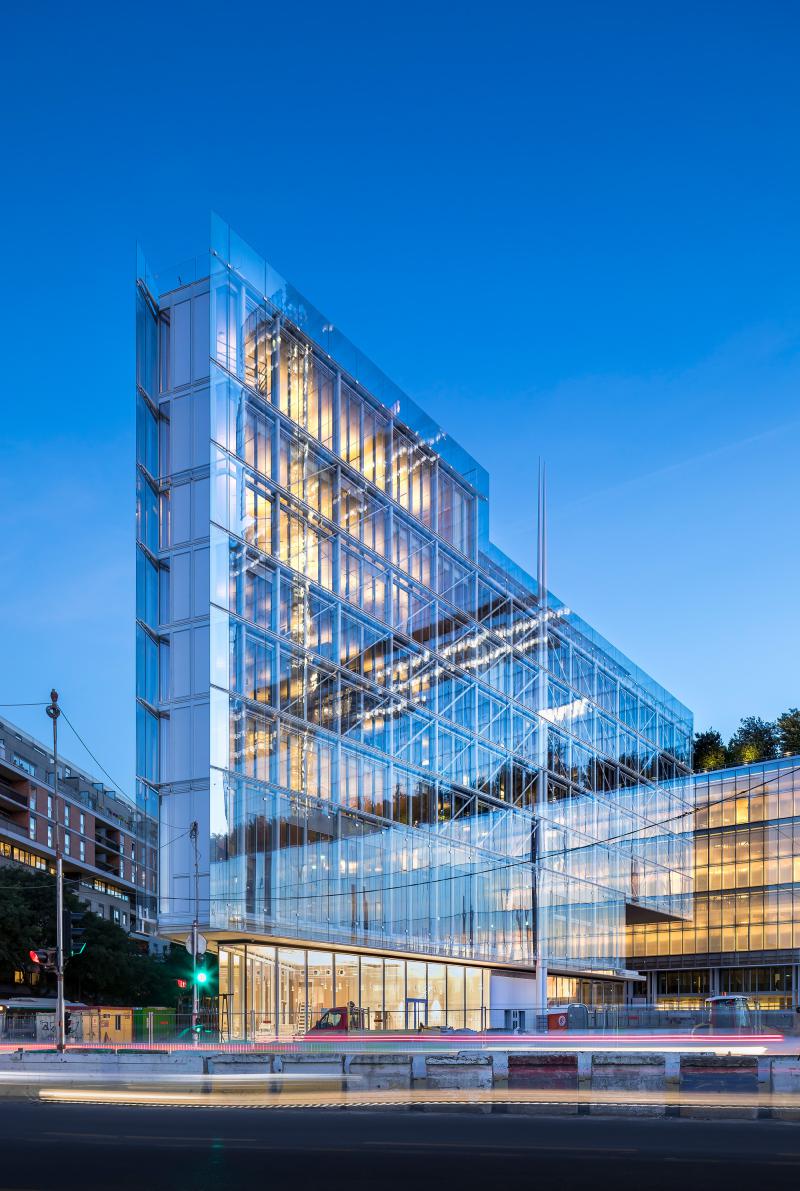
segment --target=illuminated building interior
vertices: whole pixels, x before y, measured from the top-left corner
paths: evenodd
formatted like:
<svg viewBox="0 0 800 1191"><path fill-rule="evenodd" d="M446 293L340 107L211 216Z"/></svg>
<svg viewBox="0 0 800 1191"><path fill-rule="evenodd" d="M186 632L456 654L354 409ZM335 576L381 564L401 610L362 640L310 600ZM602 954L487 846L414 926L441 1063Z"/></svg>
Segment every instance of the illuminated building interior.
<svg viewBox="0 0 800 1191"><path fill-rule="evenodd" d="M360 961L359 997L382 1024L401 1013L395 964L402 957L404 988L420 989L418 968L424 968L426 1014L486 1012L514 977L546 969L565 979L625 978L626 923L632 915L674 918L687 914L691 875L687 773L693 727L690 712L490 542L486 472L221 220L213 219L210 255L173 277L141 268L138 283L137 618L154 662L138 688L138 778L160 794L162 853L159 918L162 931L177 938L195 918L225 959L226 994L234 1008L302 1030L319 985L310 973ZM286 972L304 970L304 992L282 996L283 967L270 948L286 951ZM461 999L461 974L481 986L481 1003ZM377 997L373 961L394 991ZM190 823L199 823L199 854L192 852ZM484 995L484 972L498 974Z"/></svg>
<svg viewBox="0 0 800 1191"><path fill-rule="evenodd" d="M799 1003L798 962L800 955L800 758L790 758L695 775L696 807L693 914L690 920L629 926L629 965L648 973L649 999L665 1007L699 1007L707 996L726 992L748 995L763 1009L792 1009Z"/></svg>

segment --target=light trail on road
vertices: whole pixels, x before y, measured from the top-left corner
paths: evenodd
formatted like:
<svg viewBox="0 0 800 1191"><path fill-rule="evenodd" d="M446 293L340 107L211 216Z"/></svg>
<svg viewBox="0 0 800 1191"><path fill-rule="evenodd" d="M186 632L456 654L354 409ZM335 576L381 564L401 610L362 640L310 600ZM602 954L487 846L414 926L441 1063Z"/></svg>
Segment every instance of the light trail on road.
<svg viewBox="0 0 800 1191"><path fill-rule="evenodd" d="M81 1088L42 1086L39 1094L41 1100L53 1103L144 1106L157 1107L300 1109L369 1109L458 1108L488 1111L499 1109L575 1112L582 1108L597 1111L620 1109L659 1116L669 1109L697 1112L735 1110L743 1115L767 1111L800 1122L800 1095L773 1092L745 1093L595 1089L590 1091L571 1089L386 1089L317 1089L302 1093L290 1088L285 1092L224 1089L203 1091ZM258 1078L262 1084L274 1081L263 1076ZM323 1077L309 1077L320 1083Z"/></svg>

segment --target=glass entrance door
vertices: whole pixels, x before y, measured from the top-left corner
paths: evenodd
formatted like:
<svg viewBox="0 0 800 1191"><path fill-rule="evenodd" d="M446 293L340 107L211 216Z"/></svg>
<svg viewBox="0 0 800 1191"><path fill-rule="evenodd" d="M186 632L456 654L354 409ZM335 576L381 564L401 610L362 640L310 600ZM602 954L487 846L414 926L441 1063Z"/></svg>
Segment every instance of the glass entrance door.
<svg viewBox="0 0 800 1191"><path fill-rule="evenodd" d="M422 1025L427 1025L427 998L419 998L407 997L405 1001L405 1029L417 1029Z"/></svg>

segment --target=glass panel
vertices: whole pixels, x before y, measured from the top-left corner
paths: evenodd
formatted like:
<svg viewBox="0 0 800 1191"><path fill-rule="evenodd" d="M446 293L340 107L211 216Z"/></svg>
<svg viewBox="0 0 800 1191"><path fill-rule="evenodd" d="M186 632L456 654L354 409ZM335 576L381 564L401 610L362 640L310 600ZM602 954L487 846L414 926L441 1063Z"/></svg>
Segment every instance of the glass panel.
<svg viewBox="0 0 800 1191"><path fill-rule="evenodd" d="M428 987L427 994L429 1007L428 1012L428 1024L432 1026L443 1026L448 1024L446 1016L446 979L445 964L428 964Z"/></svg>
<svg viewBox="0 0 800 1191"><path fill-rule="evenodd" d="M405 1028L414 1028L421 1024L427 1024L428 1018L427 979L426 964L422 962L408 961L407 968L406 1010Z"/></svg>
<svg viewBox="0 0 800 1191"><path fill-rule="evenodd" d="M308 965L308 1028L314 1026L325 1011L334 1007L333 958L331 952L315 951L309 951L307 955Z"/></svg>
<svg viewBox="0 0 800 1191"><path fill-rule="evenodd" d="M234 1039L240 1039L244 1038L245 1014L245 992L244 988L245 976L245 966L243 954L243 950L235 949L230 952L229 982L230 996L230 1036Z"/></svg>
<svg viewBox="0 0 800 1191"><path fill-rule="evenodd" d="M151 629L158 629L158 571L142 550L136 550L136 613L138 620L150 625Z"/></svg>
<svg viewBox="0 0 800 1191"><path fill-rule="evenodd" d="M248 1038L258 1040L275 1037L275 948L249 945L247 950L248 966L247 1001L248 1023Z"/></svg>
<svg viewBox="0 0 800 1191"><path fill-rule="evenodd" d="M384 962L385 966L385 1028L391 1030L403 1029L405 1025L405 961L387 958Z"/></svg>
<svg viewBox="0 0 800 1191"><path fill-rule="evenodd" d="M137 470L136 484L137 500L136 512L137 522L137 540L143 543L151 553L156 554L159 548L159 529L158 496L149 482L141 472Z"/></svg>
<svg viewBox="0 0 800 1191"><path fill-rule="evenodd" d="M475 1030L482 1030L484 1020L482 1012L482 977L481 970L467 967L465 972L466 980L466 1027Z"/></svg>
<svg viewBox="0 0 800 1191"><path fill-rule="evenodd" d="M159 478L158 447L158 425L152 410L141 394L137 394L136 419L136 438L137 460L155 480Z"/></svg>
<svg viewBox="0 0 800 1191"><path fill-rule="evenodd" d="M361 959L361 1006L364 1010L370 1029L377 1030L385 1028L385 1022L383 1010L383 959L364 955Z"/></svg>
<svg viewBox="0 0 800 1191"><path fill-rule="evenodd" d="M159 782L158 763L158 721L154 715L146 709L141 703L137 703L136 712L136 723L137 777L147 782L154 783Z"/></svg>
<svg viewBox="0 0 800 1191"><path fill-rule="evenodd" d="M280 949L278 953L279 967L279 1015L278 1028L280 1036L289 1037L306 1031L309 1027L306 1000L305 954L302 950Z"/></svg>
<svg viewBox="0 0 800 1191"><path fill-rule="evenodd" d="M356 955L337 953L335 957L335 997L337 1006L346 1006L351 1002L356 1007L360 1007L359 996L359 957ZM371 1023L367 1020L365 1024L367 1028L371 1028Z"/></svg>
<svg viewBox="0 0 800 1191"><path fill-rule="evenodd" d="M153 639L141 626L137 624L136 635L136 666L137 696L154 706L158 700L158 648L156 643Z"/></svg>
<svg viewBox="0 0 800 1191"><path fill-rule="evenodd" d="M463 1028L466 1024L464 1008L465 990L465 972L462 966L447 964L447 1024L454 1028Z"/></svg>

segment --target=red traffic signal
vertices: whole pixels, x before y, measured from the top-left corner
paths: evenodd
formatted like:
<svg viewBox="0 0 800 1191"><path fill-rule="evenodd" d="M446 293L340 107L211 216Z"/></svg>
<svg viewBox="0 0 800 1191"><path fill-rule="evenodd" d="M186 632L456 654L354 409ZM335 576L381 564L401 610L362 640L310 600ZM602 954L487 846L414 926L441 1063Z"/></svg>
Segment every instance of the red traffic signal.
<svg viewBox="0 0 800 1191"><path fill-rule="evenodd" d="M32 962L40 967L44 970L55 970L56 966L56 953L55 949L31 949L28 954Z"/></svg>
<svg viewBox="0 0 800 1191"><path fill-rule="evenodd" d="M188 981L183 978L177 978L176 983L178 988L182 989L186 989L188 985Z"/></svg>

